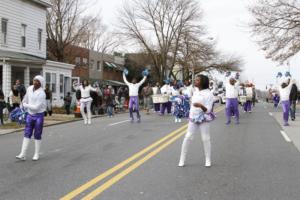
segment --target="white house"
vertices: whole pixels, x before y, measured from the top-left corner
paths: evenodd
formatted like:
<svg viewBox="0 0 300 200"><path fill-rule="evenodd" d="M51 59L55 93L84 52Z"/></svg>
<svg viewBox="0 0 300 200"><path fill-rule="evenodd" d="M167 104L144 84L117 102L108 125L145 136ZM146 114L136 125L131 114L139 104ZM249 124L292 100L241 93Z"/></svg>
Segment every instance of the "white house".
<svg viewBox="0 0 300 200"><path fill-rule="evenodd" d="M54 94L55 98L60 99L69 89L66 88L71 80L71 72L73 65L48 61L46 61L46 42L47 38L46 29L46 9L51 6L49 0L1 0L0 3L0 85L6 97L7 97L12 86L18 78L27 88L31 83L31 81L36 74L44 75L51 89L54 90Z"/></svg>

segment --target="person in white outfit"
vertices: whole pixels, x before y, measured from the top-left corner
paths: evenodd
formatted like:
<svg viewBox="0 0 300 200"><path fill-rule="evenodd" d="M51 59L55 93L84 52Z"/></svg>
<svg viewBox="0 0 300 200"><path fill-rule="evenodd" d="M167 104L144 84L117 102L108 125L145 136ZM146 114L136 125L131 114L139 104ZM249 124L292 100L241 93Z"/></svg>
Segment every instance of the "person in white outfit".
<svg viewBox="0 0 300 200"><path fill-rule="evenodd" d="M188 130L185 136L183 141L181 150L180 159L178 166L181 167L185 166L186 157L190 143L195 133L200 132L201 134L203 144L204 148L205 160L205 166L210 168L211 164L211 151L210 132L209 127L210 129L210 123L215 117L213 113L212 114L212 109L214 101L213 95L209 89L209 80L207 76L203 75L199 75L195 80L195 88L197 88L194 93L192 97L190 113L189 117L190 121L188 125Z"/></svg>
<svg viewBox="0 0 300 200"><path fill-rule="evenodd" d="M290 98L290 93L292 88L292 85L296 83L296 81L295 80L291 80L290 77L285 77L287 78L282 78L279 82L280 84L278 88L279 88L280 100L282 104L283 116L283 121L284 121L283 125L285 126L289 126L288 120L289 120L290 101L289 96Z"/></svg>
<svg viewBox="0 0 300 200"><path fill-rule="evenodd" d="M35 161L39 160L39 151L40 153L42 135L44 122L44 113L46 110L46 95L43 88L44 84L44 77L37 75L33 80L33 85L28 88L26 94L23 99L21 107L23 107L28 113L26 120L26 126L25 126L23 142L20 154L15 157L21 160L26 160L26 155L30 140L34 131L35 147L35 151L34 155L32 159Z"/></svg>
<svg viewBox="0 0 300 200"><path fill-rule="evenodd" d="M90 92L93 91L95 92L99 90L98 89L91 86L87 80L84 80L81 85L79 85L75 82L74 81L73 88L76 90L80 90L81 94L80 103L80 111L82 116L84 120L84 124L91 124L91 104L93 100L90 95ZM87 111L87 117L84 111L85 107Z"/></svg>
<svg viewBox="0 0 300 200"><path fill-rule="evenodd" d="M148 74L143 74L143 79L139 82L137 84L137 80L134 78L132 79L132 83L128 82L126 76L128 73L128 71L126 69L123 73L123 79L125 83L129 88L129 98L130 96L129 105L129 109L131 121L132 123L134 120L133 111L135 110L137 114L137 119L139 123L141 119L141 117L139 111L139 99L138 94L140 86L146 81L147 75Z"/></svg>

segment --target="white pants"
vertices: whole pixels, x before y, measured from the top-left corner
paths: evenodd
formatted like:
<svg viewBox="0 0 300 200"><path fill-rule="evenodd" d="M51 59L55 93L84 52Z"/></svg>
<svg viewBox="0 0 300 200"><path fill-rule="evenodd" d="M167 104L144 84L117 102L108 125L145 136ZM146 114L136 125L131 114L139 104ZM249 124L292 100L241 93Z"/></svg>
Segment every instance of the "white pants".
<svg viewBox="0 0 300 200"><path fill-rule="evenodd" d="M91 120L91 105L92 101L88 101L86 102L81 102L80 105L80 111L82 116L85 121L88 119L89 120ZM84 110L85 106L87 111L87 117L86 115L84 111Z"/></svg>
<svg viewBox="0 0 300 200"><path fill-rule="evenodd" d="M210 133L209 128L210 130L210 124L208 123L197 124L190 122L189 122L188 126L188 130L184 138L181 150L180 163L185 163L186 157L191 140L193 140L194 135L196 132L200 132L203 144L205 157L206 161L210 161L211 157L211 150Z"/></svg>

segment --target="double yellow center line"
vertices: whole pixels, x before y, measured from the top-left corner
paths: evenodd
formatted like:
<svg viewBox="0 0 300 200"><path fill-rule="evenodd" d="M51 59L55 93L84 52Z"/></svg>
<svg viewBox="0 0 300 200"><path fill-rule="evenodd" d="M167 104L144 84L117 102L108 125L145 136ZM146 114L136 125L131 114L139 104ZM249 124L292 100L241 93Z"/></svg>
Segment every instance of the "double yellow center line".
<svg viewBox="0 0 300 200"><path fill-rule="evenodd" d="M67 194L59 200L70 200L76 197L88 189L92 187L98 183L102 180L111 175L117 171L121 169L133 161L139 158L140 159L133 163L128 167L117 174L88 194L81 199L85 200L89 200L93 199L99 195L114 184L136 169L144 163L156 155L161 151L167 147L178 139L185 134L188 125L187 124L172 132L166 136L137 153L108 170L94 178L89 181L71 192ZM221 109L220 110L216 112L219 112Z"/></svg>

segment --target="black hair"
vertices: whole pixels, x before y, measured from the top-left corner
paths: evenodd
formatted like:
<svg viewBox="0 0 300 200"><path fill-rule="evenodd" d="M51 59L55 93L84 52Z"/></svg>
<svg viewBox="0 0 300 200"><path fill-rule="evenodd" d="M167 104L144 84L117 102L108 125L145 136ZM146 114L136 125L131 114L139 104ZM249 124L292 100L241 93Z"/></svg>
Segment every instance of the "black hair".
<svg viewBox="0 0 300 200"><path fill-rule="evenodd" d="M86 79L82 81L82 87L85 88L84 82L86 81L87 83L87 87L89 85L89 81Z"/></svg>
<svg viewBox="0 0 300 200"><path fill-rule="evenodd" d="M208 76L206 76L201 74L196 77L200 79L200 89L202 90L210 88L209 87L209 80Z"/></svg>

